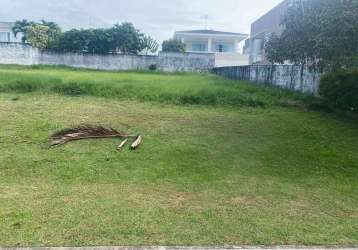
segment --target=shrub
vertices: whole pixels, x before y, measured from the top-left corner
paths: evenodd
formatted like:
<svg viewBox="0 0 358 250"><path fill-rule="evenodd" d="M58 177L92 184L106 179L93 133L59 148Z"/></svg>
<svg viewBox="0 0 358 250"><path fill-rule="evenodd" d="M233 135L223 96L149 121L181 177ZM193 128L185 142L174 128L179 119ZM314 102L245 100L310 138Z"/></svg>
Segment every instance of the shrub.
<svg viewBox="0 0 358 250"><path fill-rule="evenodd" d="M149 66L149 70L154 71L158 70L157 69L157 65L156 64L152 64Z"/></svg>
<svg viewBox="0 0 358 250"><path fill-rule="evenodd" d="M341 71L327 74L323 76L321 80L319 93L322 97L327 105L333 108L352 111L358 113L358 69L351 71Z"/></svg>

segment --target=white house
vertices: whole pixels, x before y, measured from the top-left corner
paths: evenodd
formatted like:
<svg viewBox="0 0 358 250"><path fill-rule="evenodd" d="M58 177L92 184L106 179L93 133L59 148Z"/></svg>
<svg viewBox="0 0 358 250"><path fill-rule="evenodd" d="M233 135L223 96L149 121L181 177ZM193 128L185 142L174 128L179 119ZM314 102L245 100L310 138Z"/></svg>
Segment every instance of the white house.
<svg viewBox="0 0 358 250"><path fill-rule="evenodd" d="M15 37L12 31L12 27L13 27L15 23L13 22L0 22L0 42L22 42L22 34L17 34L17 36Z"/></svg>
<svg viewBox="0 0 358 250"><path fill-rule="evenodd" d="M248 38L247 34L236 33L211 30L190 30L186 31L178 31L174 33L174 38L183 42L186 46L186 52L205 53L215 53L217 67L226 66L231 66L248 65L248 56L241 53L240 42Z"/></svg>

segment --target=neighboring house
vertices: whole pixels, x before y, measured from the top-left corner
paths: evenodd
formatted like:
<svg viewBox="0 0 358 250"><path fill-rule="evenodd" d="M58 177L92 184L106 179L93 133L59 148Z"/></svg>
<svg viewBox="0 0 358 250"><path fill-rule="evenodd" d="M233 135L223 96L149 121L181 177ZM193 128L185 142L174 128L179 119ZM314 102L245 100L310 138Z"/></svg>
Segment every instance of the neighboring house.
<svg viewBox="0 0 358 250"><path fill-rule="evenodd" d="M12 27L13 27L15 23L13 22L0 22L0 42L17 42L21 43L22 41L22 34L17 34L17 36L15 37L12 31Z"/></svg>
<svg viewBox="0 0 358 250"><path fill-rule="evenodd" d="M240 43L248 37L248 35L239 33L226 32L211 30L190 30L188 31L178 31L174 33L174 38L179 40L186 44L186 52L205 53L215 53L216 59L216 67L225 66L229 66L248 65L248 56L243 55L241 52Z"/></svg>
<svg viewBox="0 0 358 250"><path fill-rule="evenodd" d="M269 64L265 56L265 44L268 40L271 35L275 33L275 34L279 35L283 32L283 27L281 24L283 16L287 9L289 5L291 0L285 0L275 7L263 16L256 21L251 25L251 33L249 45L250 64ZM248 51L247 48L246 46L246 51Z"/></svg>

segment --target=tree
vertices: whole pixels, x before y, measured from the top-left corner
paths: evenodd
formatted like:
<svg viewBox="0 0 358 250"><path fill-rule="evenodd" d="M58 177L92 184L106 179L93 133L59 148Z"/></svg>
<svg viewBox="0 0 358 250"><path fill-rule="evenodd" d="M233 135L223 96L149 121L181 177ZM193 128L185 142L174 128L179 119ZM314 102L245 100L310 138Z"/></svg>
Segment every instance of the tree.
<svg viewBox="0 0 358 250"><path fill-rule="evenodd" d="M25 19L21 20L19 20L15 22L15 24L12 29L12 31L15 36L16 37L19 33L23 33L22 42L26 42L27 40L27 29L33 25L35 24L35 23L31 21L28 21Z"/></svg>
<svg viewBox="0 0 358 250"><path fill-rule="evenodd" d="M274 63L278 63L283 64L285 60L286 56L285 54L285 50L282 49L283 45L281 43L282 39L281 41L280 37L275 34L272 34L269 39L265 46L266 58L267 56L268 61Z"/></svg>
<svg viewBox="0 0 358 250"><path fill-rule="evenodd" d="M57 49L64 52L88 52L89 50L89 45L92 38L93 40L93 34L91 30L84 30L72 29L66 32L65 32L60 36L59 41L59 45Z"/></svg>
<svg viewBox="0 0 358 250"><path fill-rule="evenodd" d="M141 40L143 36L144 35L138 31L131 23L124 23L120 25L118 24L117 24L112 27L110 31L111 33L111 43L112 51L115 52L120 52L126 54L138 54L142 49L142 44Z"/></svg>
<svg viewBox="0 0 358 250"><path fill-rule="evenodd" d="M44 20L42 20L41 23L41 25L48 27L47 36L48 34L48 42L46 46L47 49L50 49L55 47L58 46L58 41L60 36L62 32L60 26L57 24L53 22L48 22Z"/></svg>
<svg viewBox="0 0 358 250"><path fill-rule="evenodd" d="M170 39L165 41L162 43L162 51L165 52L177 52L184 53L186 49L186 45L182 42L178 40L174 39Z"/></svg>
<svg viewBox="0 0 358 250"><path fill-rule="evenodd" d="M142 50L145 50L146 55L148 55L148 52L155 53L156 53L159 47L159 46L158 42L151 37L149 36L144 35L142 38Z"/></svg>
<svg viewBox="0 0 358 250"><path fill-rule="evenodd" d="M42 49L50 49L65 52L83 52L103 54L114 53L120 52L126 54L137 54L144 49L153 53L155 53L159 47L157 42L152 38L143 34L130 23L117 24L108 29L72 29L63 33L60 27L56 23L43 20L40 23L30 22L26 20L16 22L12 32L16 35L20 32L24 33L23 41L31 43L35 47Z"/></svg>
<svg viewBox="0 0 358 250"><path fill-rule="evenodd" d="M309 0L294 0L291 4L283 18L282 23L284 30L279 37L272 36L266 46L266 53L269 60L273 63L281 63L286 60L303 67L308 65L320 71L328 71L343 68L350 68L358 65L358 1L354 0Z"/></svg>
<svg viewBox="0 0 358 250"><path fill-rule="evenodd" d="M109 29L94 29L90 31L91 33L88 45L88 51L92 53L105 54L109 53L111 50L111 33Z"/></svg>
<svg viewBox="0 0 358 250"><path fill-rule="evenodd" d="M49 49L57 46L58 39L61 33L61 29L56 23L43 20L39 23L25 20L20 21L16 21L16 22L12 30L15 36L19 33L23 34L22 42L29 42L36 48L38 44L40 49ZM44 33L43 33L46 28L46 38ZM37 35L36 32L41 32ZM46 44L43 43L46 39ZM30 41L31 38L31 42Z"/></svg>
<svg viewBox="0 0 358 250"><path fill-rule="evenodd" d="M42 25L36 24L27 28L27 40L32 46L41 49L46 49L49 43L49 37L48 35L49 27Z"/></svg>

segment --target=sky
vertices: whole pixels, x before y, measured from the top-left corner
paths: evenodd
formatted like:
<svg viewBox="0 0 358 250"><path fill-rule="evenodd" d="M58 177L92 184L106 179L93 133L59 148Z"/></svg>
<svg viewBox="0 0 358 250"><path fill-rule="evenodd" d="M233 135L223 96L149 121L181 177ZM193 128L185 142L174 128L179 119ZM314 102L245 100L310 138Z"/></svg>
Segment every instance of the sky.
<svg viewBox="0 0 358 250"><path fill-rule="evenodd" d="M250 34L250 24L282 1L283 0L0 0L0 21L12 21L22 19L26 19L36 21L43 19L56 22L65 30L73 28L91 28L108 27L115 23L132 22L138 29L160 41L167 39L172 37L175 31L182 30L205 29L205 21L204 16L208 15L207 28L223 31Z"/></svg>

